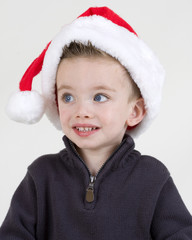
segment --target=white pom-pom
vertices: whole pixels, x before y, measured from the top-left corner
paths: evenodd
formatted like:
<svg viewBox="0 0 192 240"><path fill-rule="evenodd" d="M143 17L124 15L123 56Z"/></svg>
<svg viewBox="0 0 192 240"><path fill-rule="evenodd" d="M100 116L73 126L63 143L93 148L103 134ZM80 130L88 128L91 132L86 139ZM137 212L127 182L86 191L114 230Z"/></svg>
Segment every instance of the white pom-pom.
<svg viewBox="0 0 192 240"><path fill-rule="evenodd" d="M39 121L43 115L45 110L45 105L43 97L37 92L35 91L20 91L15 93L11 96L9 100L6 108L6 112L10 119L14 120L18 122L29 124L31 124L35 123Z"/></svg>

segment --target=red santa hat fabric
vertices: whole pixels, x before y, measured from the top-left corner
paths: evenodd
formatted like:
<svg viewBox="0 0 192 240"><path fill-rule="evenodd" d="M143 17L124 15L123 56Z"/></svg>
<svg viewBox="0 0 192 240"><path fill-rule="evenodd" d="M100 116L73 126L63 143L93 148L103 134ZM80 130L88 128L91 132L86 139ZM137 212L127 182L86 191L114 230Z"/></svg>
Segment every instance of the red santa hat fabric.
<svg viewBox="0 0 192 240"><path fill-rule="evenodd" d="M55 93L55 82L58 65L60 61L60 57L64 46L69 45L73 40L85 44L89 41L97 48L104 51L119 61L128 71L139 88L144 99L147 113L142 122L135 128L129 131L129 134L135 137L142 133L148 127L159 111L161 99L161 94L165 75L164 70L157 58L152 51L137 35L137 34L129 24L107 7L96 7L90 8L71 23L64 26L61 30L46 47L37 59L35 59L25 73L20 82L20 86L19 91L12 95L7 106L7 113L10 118L16 121L26 123L33 123L38 122L45 113L56 128L61 129ZM32 89L32 84L33 78L41 71L42 79L42 95Z"/></svg>

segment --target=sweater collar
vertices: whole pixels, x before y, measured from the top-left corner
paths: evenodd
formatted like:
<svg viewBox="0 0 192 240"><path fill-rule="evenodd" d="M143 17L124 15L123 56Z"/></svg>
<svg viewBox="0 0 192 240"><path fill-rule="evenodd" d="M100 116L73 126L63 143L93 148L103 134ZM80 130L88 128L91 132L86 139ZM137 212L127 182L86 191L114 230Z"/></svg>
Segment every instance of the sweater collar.
<svg viewBox="0 0 192 240"><path fill-rule="evenodd" d="M123 168L126 167L127 164L129 159L128 155L130 155L133 157L134 154L138 155L138 152L134 151L135 144L133 140L130 135L125 134L125 135L120 145L119 146L106 161L102 167L99 172L103 170L105 168L115 170L119 168ZM89 171L85 163L76 150L75 147L74 143L65 136L64 135L63 139L68 155L68 163L76 168L87 168L88 172Z"/></svg>

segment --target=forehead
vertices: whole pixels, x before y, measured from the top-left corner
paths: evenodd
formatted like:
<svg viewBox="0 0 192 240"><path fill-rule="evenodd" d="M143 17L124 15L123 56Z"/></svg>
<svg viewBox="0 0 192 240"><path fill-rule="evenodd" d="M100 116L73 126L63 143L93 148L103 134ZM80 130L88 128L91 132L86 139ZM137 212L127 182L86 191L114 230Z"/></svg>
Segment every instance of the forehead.
<svg viewBox="0 0 192 240"><path fill-rule="evenodd" d="M62 60L58 68L57 75L57 85L65 83L66 84L80 86L78 85L83 83L87 84L87 86L91 84L98 85L106 84L111 86L112 85L116 86L116 87L120 86L124 86L128 84L129 80L125 70L119 62L114 59L110 57L106 56L107 57L81 57L67 58Z"/></svg>

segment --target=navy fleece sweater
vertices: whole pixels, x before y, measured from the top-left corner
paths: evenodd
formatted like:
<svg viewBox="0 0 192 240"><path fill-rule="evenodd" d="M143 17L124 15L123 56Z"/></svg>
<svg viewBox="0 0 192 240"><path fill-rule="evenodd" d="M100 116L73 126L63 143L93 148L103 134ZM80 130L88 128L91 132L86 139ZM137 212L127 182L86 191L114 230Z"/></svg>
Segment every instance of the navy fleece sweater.
<svg viewBox="0 0 192 240"><path fill-rule="evenodd" d="M89 171L74 149L73 145L65 136L64 138L66 149L55 155L48 155L41 157L35 161L29 166L27 174L14 194L11 205L5 220L0 229L0 240L109 240L147 240L151 239L160 240L187 240L192 239L192 218L185 206L174 184L166 167L159 161L149 156L142 156L138 151L134 150L134 143L131 137L127 136L123 141L121 145L112 155L101 169L95 179L90 175Z"/></svg>

